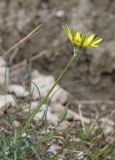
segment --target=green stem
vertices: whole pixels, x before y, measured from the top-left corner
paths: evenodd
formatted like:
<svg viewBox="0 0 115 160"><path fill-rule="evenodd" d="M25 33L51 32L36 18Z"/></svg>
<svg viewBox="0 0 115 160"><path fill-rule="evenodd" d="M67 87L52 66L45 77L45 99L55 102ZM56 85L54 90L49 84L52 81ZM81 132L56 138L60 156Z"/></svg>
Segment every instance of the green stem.
<svg viewBox="0 0 115 160"><path fill-rule="evenodd" d="M32 122L32 121L35 116L39 111L43 104L46 103L49 96L55 87L63 78L66 72L70 66L73 62L77 55L77 54L74 53L72 57L67 64L63 70L60 74L56 81L55 82L50 89L45 97L41 99L41 100L38 104L34 111L32 112L25 125L22 130L22 133L25 132L25 131Z"/></svg>

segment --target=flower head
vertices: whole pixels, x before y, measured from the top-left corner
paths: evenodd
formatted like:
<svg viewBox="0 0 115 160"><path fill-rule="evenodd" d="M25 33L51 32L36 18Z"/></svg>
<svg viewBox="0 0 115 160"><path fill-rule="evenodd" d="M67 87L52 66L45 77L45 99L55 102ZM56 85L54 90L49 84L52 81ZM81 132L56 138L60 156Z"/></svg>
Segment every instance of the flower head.
<svg viewBox="0 0 115 160"><path fill-rule="evenodd" d="M64 30L72 43L76 48L87 48L98 47L100 43L103 39L100 37L96 37L95 34L92 34L88 36L84 35L83 35L79 32L77 32L67 27L63 27L64 29Z"/></svg>

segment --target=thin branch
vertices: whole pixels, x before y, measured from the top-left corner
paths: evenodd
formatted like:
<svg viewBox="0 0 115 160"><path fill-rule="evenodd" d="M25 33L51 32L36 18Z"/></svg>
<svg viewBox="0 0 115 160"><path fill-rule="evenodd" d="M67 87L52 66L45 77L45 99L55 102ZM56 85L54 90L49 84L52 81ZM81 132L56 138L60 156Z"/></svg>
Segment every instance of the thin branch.
<svg viewBox="0 0 115 160"><path fill-rule="evenodd" d="M42 24L38 26L28 34L22 39L18 42L5 52L3 56L6 57L16 48L20 46L20 45L34 37L37 33L38 35L38 33L42 26Z"/></svg>
<svg viewBox="0 0 115 160"><path fill-rule="evenodd" d="M11 72L13 70L19 69L18 68L23 66L27 64L27 60L26 59L21 62L10 67ZM41 57L46 54L48 53L44 51L43 52L39 52L41 53L34 55L36 56L32 56L32 61L33 61L40 58Z"/></svg>

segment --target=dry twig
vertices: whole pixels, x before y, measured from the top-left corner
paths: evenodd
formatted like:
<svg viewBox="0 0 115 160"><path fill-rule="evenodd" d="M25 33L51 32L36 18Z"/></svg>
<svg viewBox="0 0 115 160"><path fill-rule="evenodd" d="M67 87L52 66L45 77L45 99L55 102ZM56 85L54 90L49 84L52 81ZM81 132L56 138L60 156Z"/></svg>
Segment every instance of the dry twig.
<svg viewBox="0 0 115 160"><path fill-rule="evenodd" d="M27 35L22 39L18 42L5 52L3 56L6 57L16 48L18 47L25 42L26 42L32 38L37 34L38 34L39 30L41 29L42 25L40 25L38 26Z"/></svg>
<svg viewBox="0 0 115 160"><path fill-rule="evenodd" d="M26 59L21 62L10 67L11 72L13 70L19 69L18 68L23 66L27 64L27 60ZM44 51L42 52L41 52L37 54L34 56L32 56L32 61L33 61L40 58L48 52Z"/></svg>

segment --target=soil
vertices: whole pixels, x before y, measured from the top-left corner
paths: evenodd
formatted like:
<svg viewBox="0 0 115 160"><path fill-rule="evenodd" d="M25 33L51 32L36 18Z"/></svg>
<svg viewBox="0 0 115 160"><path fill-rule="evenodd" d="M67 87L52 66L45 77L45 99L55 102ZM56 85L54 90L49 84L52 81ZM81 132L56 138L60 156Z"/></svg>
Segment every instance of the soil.
<svg viewBox="0 0 115 160"><path fill-rule="evenodd" d="M114 86L115 78L115 36L115 0L105 0L101 1L97 0L34 0L0 0L0 48L1 54L22 38L31 31L38 25L42 23L43 27L41 32L29 42L23 45L12 53L7 59L12 65L22 61L23 59L28 57L28 55L32 54L34 55L39 52L43 51L47 51L47 55L44 56L38 60L37 59L33 65L33 67L43 72L41 73L52 74L56 77L60 71L64 66L64 64L68 61L72 54L73 49L70 43L62 29L62 26L67 24L69 26L86 34L95 33L102 36L104 40L103 44L99 48L83 50L81 54L76 61L72 66L65 78L62 82L61 85L69 91L76 99L95 100L115 100L115 84Z"/></svg>

